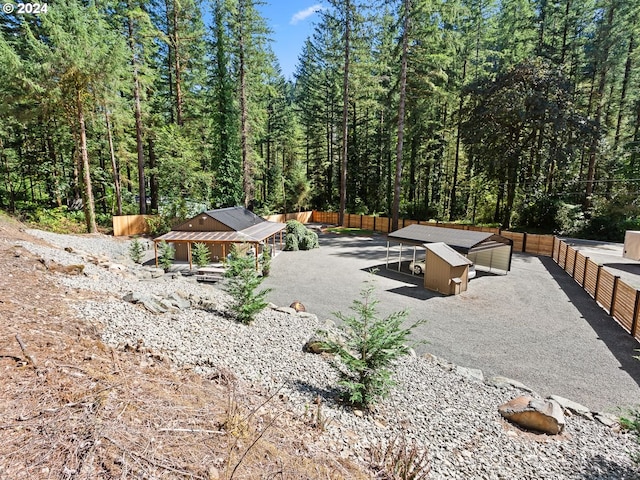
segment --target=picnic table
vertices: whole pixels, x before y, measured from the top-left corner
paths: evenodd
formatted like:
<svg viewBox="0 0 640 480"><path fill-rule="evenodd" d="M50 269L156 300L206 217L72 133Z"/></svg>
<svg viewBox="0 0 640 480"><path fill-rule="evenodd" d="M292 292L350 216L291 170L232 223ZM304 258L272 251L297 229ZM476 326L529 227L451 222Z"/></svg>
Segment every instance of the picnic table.
<svg viewBox="0 0 640 480"><path fill-rule="evenodd" d="M202 267L197 270L195 277L197 281L216 282L222 280L224 276L226 270L222 267Z"/></svg>

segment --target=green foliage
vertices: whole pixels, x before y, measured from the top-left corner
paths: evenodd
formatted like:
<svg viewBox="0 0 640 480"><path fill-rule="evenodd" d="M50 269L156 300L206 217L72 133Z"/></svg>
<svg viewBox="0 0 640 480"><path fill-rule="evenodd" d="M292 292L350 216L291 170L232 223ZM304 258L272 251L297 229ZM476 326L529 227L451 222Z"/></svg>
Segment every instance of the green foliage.
<svg viewBox="0 0 640 480"><path fill-rule="evenodd" d="M262 266L262 273L263 277L265 277L269 276L270 272L271 264L271 258L270 247L267 245L265 245L262 255L262 260L261 258Z"/></svg>
<svg viewBox="0 0 640 480"><path fill-rule="evenodd" d="M333 313L343 324L341 328L345 343L330 340L325 333L328 350L336 353L339 360L334 365L340 376L339 384L344 390L343 396L346 401L354 405L367 408L378 399L386 397L394 383L392 379L392 366L394 361L410 352L406 342L412 330L423 322L417 322L406 328L402 325L408 316L408 311L395 312L384 318L379 318L377 307L379 301L375 299L373 280L367 280L361 294L361 300L354 300L352 308L356 315L347 316L340 312Z"/></svg>
<svg viewBox="0 0 640 480"><path fill-rule="evenodd" d="M46 209L41 208L35 205L31 205L31 207L20 211L20 216L26 221L33 224L39 228L45 230L63 234L72 233L86 233L87 229L84 220L84 214L80 211L71 211L66 207L62 207Z"/></svg>
<svg viewBox="0 0 640 480"><path fill-rule="evenodd" d="M142 244L136 236L130 243L129 252L130 257L134 263L141 263L144 253L144 249Z"/></svg>
<svg viewBox="0 0 640 480"><path fill-rule="evenodd" d="M232 298L232 302L230 306L237 320L244 324L250 324L255 318L256 314L268 305L264 298L272 289L267 289L257 290L264 278L259 276L255 268L255 260L253 256L241 253L239 249L233 248L227 271L224 276L228 279L226 285L226 289Z"/></svg>
<svg viewBox="0 0 640 480"><path fill-rule="evenodd" d="M158 246L158 262L161 267L166 273L170 269L173 263L175 256L175 251L174 246L164 241L161 241Z"/></svg>
<svg viewBox="0 0 640 480"><path fill-rule="evenodd" d="M144 218L149 229L149 233L153 236L159 236L165 234L171 230L171 226L169 218L163 215L155 215Z"/></svg>
<svg viewBox="0 0 640 480"><path fill-rule="evenodd" d="M284 250L288 251L305 250L309 250L315 248L319 248L318 235L298 221L294 220L287 221L286 232L285 246Z"/></svg>
<svg viewBox="0 0 640 480"><path fill-rule="evenodd" d="M195 243L192 248L192 256L195 263L198 267L203 267L210 263L210 251L207 245L203 243Z"/></svg>

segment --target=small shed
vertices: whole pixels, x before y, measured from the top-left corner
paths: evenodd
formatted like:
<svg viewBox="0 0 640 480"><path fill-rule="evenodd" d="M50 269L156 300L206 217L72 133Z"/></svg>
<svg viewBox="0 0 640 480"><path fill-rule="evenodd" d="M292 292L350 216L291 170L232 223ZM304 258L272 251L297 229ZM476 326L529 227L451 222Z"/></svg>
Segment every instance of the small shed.
<svg viewBox="0 0 640 480"><path fill-rule="evenodd" d="M424 277L424 287L430 290L449 295L457 295L467 290L469 265L473 264L469 259L441 241L434 243L428 243L424 245L426 249L426 269Z"/></svg>
<svg viewBox="0 0 640 480"><path fill-rule="evenodd" d="M623 256L625 258L631 259L636 261L640 260L640 231L626 231L625 234Z"/></svg>
<svg viewBox="0 0 640 480"><path fill-rule="evenodd" d="M155 239L156 253L156 264L157 262L157 244L162 241L174 244L176 250L175 255L176 260L188 261L191 267L192 261L191 248L193 243L203 243L208 246L213 260L223 259L230 251L232 245L245 243L250 244L256 254L256 269L257 267L257 257L266 244L272 243L272 247L275 249L276 237L279 233L281 246L282 244L282 231L286 228L286 224L268 221L256 215L249 210L242 207L230 207L214 210L206 211L176 226L169 232Z"/></svg>

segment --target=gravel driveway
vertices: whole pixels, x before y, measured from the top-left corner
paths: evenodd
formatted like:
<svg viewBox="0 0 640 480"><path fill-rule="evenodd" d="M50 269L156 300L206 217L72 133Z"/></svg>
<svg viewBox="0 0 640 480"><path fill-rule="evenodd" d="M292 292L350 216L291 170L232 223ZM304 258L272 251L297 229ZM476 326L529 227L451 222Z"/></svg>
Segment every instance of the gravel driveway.
<svg viewBox="0 0 640 480"><path fill-rule="evenodd" d="M335 319L331 312L351 313L349 308L370 275L367 271L377 267L376 288L380 312L385 314L404 309L409 310L409 322L425 318L427 322L415 331L416 340L428 342L415 345L418 353L430 352L462 366L481 369L486 376L501 375L521 381L542 395L557 394L581 403L591 408L616 411L616 407L638 404L640 400L640 361L633 359L634 349L640 346L612 319L565 273L549 258L514 253L511 272L507 275L496 275L478 271L478 277L470 282L468 290L459 296L445 297L421 288L422 277L412 277L385 268L386 240L385 236L359 237L331 234L320 234L321 248L311 251L283 252L274 259L270 276L264 285L274 288L268 299L281 306L298 300L319 317Z"/></svg>

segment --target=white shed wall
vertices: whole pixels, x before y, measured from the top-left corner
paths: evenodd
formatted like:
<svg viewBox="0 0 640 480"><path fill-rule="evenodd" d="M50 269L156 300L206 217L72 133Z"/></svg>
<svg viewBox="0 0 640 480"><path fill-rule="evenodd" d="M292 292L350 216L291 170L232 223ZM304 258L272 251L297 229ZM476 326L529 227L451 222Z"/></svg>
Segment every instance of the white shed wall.
<svg viewBox="0 0 640 480"><path fill-rule="evenodd" d="M506 272L508 272L511 253L511 246L507 245L477 252L472 252L468 254L468 258L477 266L487 267L490 270L500 270Z"/></svg>

